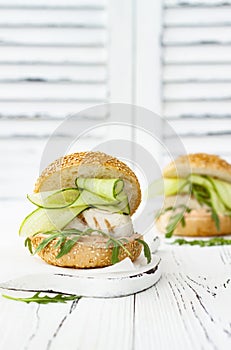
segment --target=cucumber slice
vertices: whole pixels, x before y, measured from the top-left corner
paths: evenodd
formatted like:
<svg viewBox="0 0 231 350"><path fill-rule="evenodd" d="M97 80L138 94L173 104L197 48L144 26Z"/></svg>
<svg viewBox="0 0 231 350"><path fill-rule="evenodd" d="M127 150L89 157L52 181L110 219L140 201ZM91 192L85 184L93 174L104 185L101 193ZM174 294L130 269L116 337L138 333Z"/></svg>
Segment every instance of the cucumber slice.
<svg viewBox="0 0 231 350"><path fill-rule="evenodd" d="M186 179L176 178L164 178L164 194L167 196L169 196L177 194L179 192L183 193L184 192L188 192L187 185L187 181Z"/></svg>
<svg viewBox="0 0 231 350"><path fill-rule="evenodd" d="M76 185L79 189L83 189L82 193L75 203L73 203L73 206L77 205L81 205L88 204L89 206L93 206L106 211L128 214L130 214L130 209L127 195L123 192L124 184L123 180L119 179L107 179L85 178L76 178Z"/></svg>
<svg viewBox="0 0 231 350"><path fill-rule="evenodd" d="M123 188L124 188L124 184L123 180L119 179L108 179L86 178L77 178L76 181L76 186L80 189L84 189L90 192L94 193L99 196L107 198L109 200L115 200L117 195L122 192Z"/></svg>
<svg viewBox="0 0 231 350"><path fill-rule="evenodd" d="M128 214L130 213L129 203L127 196L123 191L124 183L122 179L107 179L77 178L76 181L77 188L67 188L55 191L44 192L28 195L28 199L39 208L34 211L26 217L21 226L19 232L20 235L30 236L40 232L44 232L62 229L79 214L84 210L90 207L94 207L112 212Z"/></svg>
<svg viewBox="0 0 231 350"><path fill-rule="evenodd" d="M216 191L224 205L229 209L227 210L231 210L231 184L220 180L209 177L209 179L212 183Z"/></svg>
<svg viewBox="0 0 231 350"><path fill-rule="evenodd" d="M202 186L203 187L207 190L210 196L210 201L212 206L217 213L224 214L228 211L227 210L224 205L222 201L220 200L219 196L215 190L213 185L209 178L194 174L191 174L189 178L191 183Z"/></svg>
<svg viewBox="0 0 231 350"><path fill-rule="evenodd" d="M54 209L59 208L63 208L68 207L74 203L78 199L79 195L79 190L76 188L65 188L67 189L63 189L56 191L49 191L45 192L35 193L28 195L27 196L27 197L32 203L41 208Z"/></svg>
<svg viewBox="0 0 231 350"><path fill-rule="evenodd" d="M61 230L80 213L88 207L83 206L82 207L70 208L49 209L39 208L34 211L27 216L22 223L20 227L19 234L21 236L31 236L39 232L45 232L53 230Z"/></svg>
<svg viewBox="0 0 231 350"><path fill-rule="evenodd" d="M91 206L106 205L104 206L110 205L114 205L116 206L119 202L119 201L115 199L111 200L110 198L110 200L104 197L102 197L86 190L83 190L76 201L73 203L72 203L70 207L82 206L84 205Z"/></svg>

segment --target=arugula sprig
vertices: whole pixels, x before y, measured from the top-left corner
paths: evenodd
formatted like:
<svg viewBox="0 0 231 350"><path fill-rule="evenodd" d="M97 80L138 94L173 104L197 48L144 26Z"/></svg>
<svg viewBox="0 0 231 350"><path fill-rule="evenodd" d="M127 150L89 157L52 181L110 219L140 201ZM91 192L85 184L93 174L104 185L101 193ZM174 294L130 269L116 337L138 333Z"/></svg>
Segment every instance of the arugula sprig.
<svg viewBox="0 0 231 350"><path fill-rule="evenodd" d="M210 209L212 219L214 220L216 228L219 232L220 228L220 221L219 216L211 201L211 196L208 190L204 187L200 185L192 183L188 180L184 185L184 188L187 184L188 193L192 193L191 194L197 201L201 206L204 204ZM170 210L174 211L182 207L183 209L182 211L175 214L170 217L168 225L166 227L166 232L165 237L168 238L172 237L174 231L178 223L181 223L182 227L185 227L185 221L184 214L185 212L190 213L191 209L184 205L179 205L181 206L171 207L165 208L164 211L159 211L161 212L157 213L156 218L157 218L164 213ZM184 192L180 188L179 193Z"/></svg>
<svg viewBox="0 0 231 350"><path fill-rule="evenodd" d="M182 227L185 227L185 220L184 215L185 213L189 213L192 210L183 204L182 204L175 207L169 207L162 210L161 215L167 211L172 210L174 214L170 216L170 218L168 224L165 229L166 229L165 236L167 238L171 238L178 223L181 223ZM181 210L176 213L174 212L178 210L181 209Z"/></svg>
<svg viewBox="0 0 231 350"><path fill-rule="evenodd" d="M196 184L191 184L191 192L192 194L196 199L200 205L206 204L210 208L211 214L211 216L215 223L216 228L219 232L220 228L220 221L219 216L213 205L211 201L211 197L209 191L204 187L200 185Z"/></svg>
<svg viewBox="0 0 231 350"><path fill-rule="evenodd" d="M222 237L216 237L206 240L188 240L181 238L174 240L171 244L185 245L189 245L193 246L197 245L201 247L216 246L227 245L231 245L231 239L226 239Z"/></svg>
<svg viewBox="0 0 231 350"><path fill-rule="evenodd" d="M137 241L141 244L143 245L144 255L146 259L148 264L151 262L151 251L149 245L144 240L140 239L136 239L136 241Z"/></svg>
<svg viewBox="0 0 231 350"><path fill-rule="evenodd" d="M113 247L112 252L112 264L117 264L115 263L119 262L119 258L120 248L124 249L125 252L130 256L131 256L131 254L128 250L124 245L124 243L128 242L128 240L124 238L122 238L118 240L110 236L106 244L107 249L108 248L112 246ZM100 232L104 235L106 233L102 232Z"/></svg>
<svg viewBox="0 0 231 350"><path fill-rule="evenodd" d="M31 240L29 237L25 240L25 246L29 249L30 253L34 255L38 253L48 246L53 240L58 240L54 247L55 248L60 248L58 253L56 257L58 259L65 255L69 253L73 247L78 241L80 238L86 235L90 235L94 232L100 234L104 237L108 238L106 243L106 247L112 247L112 264L119 262L119 257L120 249L124 250L129 257L131 254L124 244L129 241L125 238L117 239L104 231L91 229L89 229L82 231L76 229L56 230L45 232L44 234L49 236L43 240L37 247L33 252ZM143 244L144 248L144 253L147 252L147 248L144 243L147 243L139 239L139 243ZM147 257L147 261L149 262L149 257ZM33 235L36 236L37 234Z"/></svg>
<svg viewBox="0 0 231 350"><path fill-rule="evenodd" d="M24 298L18 298L3 294L2 297L6 298L7 299L29 303L35 302L40 304L57 303L66 303L67 301L76 300L81 298L81 296L73 295L56 294L54 297L51 297L47 295L43 296L40 296L41 292L36 292L32 297Z"/></svg>
<svg viewBox="0 0 231 350"><path fill-rule="evenodd" d="M52 241L57 239L57 243L55 244L54 248L60 248L59 252L56 257L58 259L70 252L70 251L80 238L85 235L88 235L92 232L88 231L90 230L82 231L75 229L68 229L64 230L58 230L48 231L43 234L48 235L48 238L45 238L37 247L33 253L33 255L40 252L41 251L51 243ZM27 245L30 251L31 242L27 241Z"/></svg>

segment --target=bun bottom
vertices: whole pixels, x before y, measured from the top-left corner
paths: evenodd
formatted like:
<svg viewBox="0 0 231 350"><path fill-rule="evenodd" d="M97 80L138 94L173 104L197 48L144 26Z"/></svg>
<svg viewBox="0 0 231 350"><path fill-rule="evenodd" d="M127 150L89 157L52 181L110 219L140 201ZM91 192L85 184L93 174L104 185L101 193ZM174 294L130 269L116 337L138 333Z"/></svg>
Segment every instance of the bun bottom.
<svg viewBox="0 0 231 350"><path fill-rule="evenodd" d="M181 223L178 223L174 231L173 235L176 236L200 237L207 237L216 236L227 235L231 234L231 217L223 215L219 215L220 223L220 229L218 232L214 221L211 217L210 213L202 214L198 211L194 211L193 215L190 213L185 215L185 226L183 227ZM166 227L168 224L169 218L171 214L165 213L159 217L156 223L157 228L163 233L167 232L166 231Z"/></svg>
<svg viewBox="0 0 231 350"><path fill-rule="evenodd" d="M76 243L70 252L58 259L56 257L59 252L59 248L55 248L57 241L56 239L49 243L49 245L42 249L38 254L43 260L49 264L61 267L82 268L89 268L104 267L112 265L112 255L113 247L106 248L107 239L102 237L90 236L87 238L83 238ZM133 234L131 237L127 238L128 242L124 243L124 247L130 252L131 256L128 255L128 254L124 249L120 248L118 257L120 262L128 256L134 262L139 256L142 249L142 245L135 239L142 239L142 236L138 234ZM31 241L34 248L36 249L43 240L45 238L43 234L39 234L31 238Z"/></svg>

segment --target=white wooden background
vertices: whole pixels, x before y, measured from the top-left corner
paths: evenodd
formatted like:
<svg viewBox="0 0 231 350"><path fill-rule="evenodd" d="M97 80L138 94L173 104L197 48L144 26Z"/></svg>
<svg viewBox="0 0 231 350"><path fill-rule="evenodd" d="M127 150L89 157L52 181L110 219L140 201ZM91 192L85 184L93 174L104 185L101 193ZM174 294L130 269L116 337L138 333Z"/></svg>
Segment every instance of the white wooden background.
<svg viewBox="0 0 231 350"><path fill-rule="evenodd" d="M0 182L0 198L4 200L11 198L23 199L25 193L32 191L34 180L38 175L40 158L46 142L53 131L67 115L83 110L82 115L89 118L84 108L106 102L124 102L136 104L146 107L163 116L172 126L181 138L188 152L207 152L219 154L229 160L231 159L230 142L231 125L230 110L231 64L230 27L231 1L209 1L147 0L144 5L141 1L101 0L74 1L54 0L48 3L43 0L34 1L18 0L0 1L0 159L1 163ZM174 145L176 136L163 130L164 140L174 157L176 152ZM105 119L109 116L106 112L93 117ZM89 139L83 144L83 148L91 147ZM20 186L14 186L16 176Z"/></svg>
<svg viewBox="0 0 231 350"><path fill-rule="evenodd" d="M231 157L231 93L231 5L231 1L207 0L188 0L184 1L176 0L164 0L163 7L163 26L162 43L163 51L162 55L163 63L163 114L171 123L184 143L189 152L199 152L204 151L221 155L230 161ZM173 142L170 136L167 142Z"/></svg>
<svg viewBox="0 0 231 350"><path fill-rule="evenodd" d="M8 271L24 251L23 242L16 236L20 221L30 210L24 195L32 190L34 181L38 174L40 158L48 137L66 115L96 104L110 101L136 103L157 112L167 118L180 136L189 152L205 151L219 154L231 161L230 141L231 125L230 119L231 51L231 2L219 0L160 0L156 1L108 0L35 0L0 0L0 210L1 214L0 279L7 279ZM0 349L100 349L200 349L231 349L231 322L230 281L231 251L229 247L212 248L176 247L163 244L159 252L163 261L163 277L156 286L140 294L112 300L82 298L79 302L42 306L18 303L0 298ZM174 154L174 138L165 132L164 139ZM107 113L93 117L107 119ZM90 146L90 141L86 140L82 147ZM57 141L61 141L64 135L60 135Z"/></svg>
<svg viewBox="0 0 231 350"><path fill-rule="evenodd" d="M5 350L18 349L38 350L53 349L105 350L110 349L132 350L155 349L165 350L170 349L179 350L184 349L229 350L231 345L231 321L230 317L231 305L230 299L231 287L231 247L204 248L196 247L176 247L162 244L158 253L161 257L163 262L163 270L161 280L153 287L143 292L127 297L111 299L83 298L77 301L60 304L39 305L34 303L28 304L7 300L0 296L0 348ZM13 245L9 251L4 247L0 246L0 262L7 264L0 273L1 280L7 279L8 274L14 265L16 259L25 254L24 248ZM10 295L27 297L33 294L16 292Z"/></svg>

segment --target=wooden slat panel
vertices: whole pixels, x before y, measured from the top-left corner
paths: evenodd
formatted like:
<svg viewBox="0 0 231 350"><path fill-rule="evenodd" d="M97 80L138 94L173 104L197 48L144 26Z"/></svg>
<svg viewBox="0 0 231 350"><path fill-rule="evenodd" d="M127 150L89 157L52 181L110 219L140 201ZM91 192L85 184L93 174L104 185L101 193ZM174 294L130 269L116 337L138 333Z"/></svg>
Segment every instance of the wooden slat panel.
<svg viewBox="0 0 231 350"><path fill-rule="evenodd" d="M172 8L164 10L164 25L167 27L180 27L199 26L197 25L204 26L223 26L231 24L231 8L224 7L216 8L215 7L211 8L200 8L186 7L181 9L177 8Z"/></svg>
<svg viewBox="0 0 231 350"><path fill-rule="evenodd" d="M106 4L106 0L68 0L68 4L66 0L49 0L49 3L45 0L8 0L7 3L3 0L0 1L0 6L7 7L26 7L36 8L40 6L48 7L61 8L75 7L78 8L84 8L88 7L96 9L103 9Z"/></svg>
<svg viewBox="0 0 231 350"><path fill-rule="evenodd" d="M231 155L230 144L231 136L231 132L229 135L219 136L212 136L208 137L204 136L199 137L201 136L196 137L188 136L181 137L181 139L188 153L200 153L202 152L214 154L223 154L229 156ZM175 144L175 139L173 138L169 138L165 140L165 143L168 149L171 150L171 154L175 155L174 154Z"/></svg>
<svg viewBox="0 0 231 350"><path fill-rule="evenodd" d="M0 107L0 118L9 118L13 119L18 118L47 118L45 119L54 118L64 119L67 115L75 113L80 113L86 117L93 118L104 117L107 113L107 108L100 109L103 115L98 115L98 109L97 112L97 116L94 109L87 110L88 108L93 106L97 103L89 102L69 102L65 101L47 102L26 102L1 102Z"/></svg>
<svg viewBox="0 0 231 350"><path fill-rule="evenodd" d="M57 68L57 66L30 66L4 65L0 65L0 81L21 81L32 80L36 81L63 82L71 82L75 81L80 82L106 82L107 72L106 66L81 66L73 67L65 66L60 69Z"/></svg>
<svg viewBox="0 0 231 350"><path fill-rule="evenodd" d="M81 28L77 29L75 28L71 29L67 28L49 28L44 27L40 28L30 28L30 30L18 27L16 31L15 28L1 28L0 35L0 44L3 45L34 45L32 46L41 45L39 46L45 45L54 46L58 45L67 46L72 45L77 47L92 46L102 46L105 42L106 38L106 34L104 29L87 29Z"/></svg>
<svg viewBox="0 0 231 350"><path fill-rule="evenodd" d="M231 100L231 83L198 83L190 83L166 84L164 88L163 94L165 101L178 100L194 100L213 99L227 99Z"/></svg>
<svg viewBox="0 0 231 350"><path fill-rule="evenodd" d="M8 83L10 84L0 84L0 100L16 100L18 101L23 100L27 101L34 100L55 100L59 101L66 100L71 100L102 101L106 99L106 95L107 93L105 84L79 84L71 85L63 83L58 84L52 83L48 84L44 83L22 83L14 84Z"/></svg>
<svg viewBox="0 0 231 350"><path fill-rule="evenodd" d="M231 135L231 118L203 118L199 119L191 118L178 118L173 120L169 119L169 123L175 131L179 136L200 135L224 135L228 133ZM165 136L169 136L166 129Z"/></svg>
<svg viewBox="0 0 231 350"><path fill-rule="evenodd" d="M40 171L40 164L45 146L49 138L60 123L67 115L76 113L76 123L72 123L70 127L60 131L58 136L55 140L54 159L68 152L68 143L73 146L75 151L80 151L93 148L104 140L105 130L94 130L72 144L73 139L77 136L83 122L90 119L94 127L96 120L107 118L108 112L107 108L85 110L95 104L106 102L108 98L107 75L107 67L108 53L107 42L108 38L106 0L71 0L67 2L63 0L52 0L48 2L43 0L10 0L6 3L0 0L0 52L0 163L3 170L0 174L0 199L16 198L20 199L25 198L25 194L33 190L34 183Z"/></svg>
<svg viewBox="0 0 231 350"><path fill-rule="evenodd" d="M2 47L1 50L0 60L0 64L11 64L9 63L18 64L40 65L44 64L73 65L78 65L78 64L86 66L89 64L92 65L101 65L106 63L106 49L102 48L72 48L68 47L64 48L40 47L18 47L10 46L8 47Z"/></svg>
<svg viewBox="0 0 231 350"><path fill-rule="evenodd" d="M163 107L164 107L163 114L168 118L180 116L200 116L202 117L207 115L210 116L222 116L226 115L227 116L231 116L231 102L229 101L215 101L205 102L207 101L199 102L187 102L183 101L185 102L169 102L165 103Z"/></svg>
<svg viewBox="0 0 231 350"><path fill-rule="evenodd" d="M190 28L185 27L184 29L180 28L170 28L165 29L164 34L163 41L164 45L168 46L177 45L191 45L196 43L200 44L201 43L215 43L224 45L231 44L231 32L229 27L225 27L205 28L204 27Z"/></svg>
<svg viewBox="0 0 231 350"><path fill-rule="evenodd" d="M188 81L195 82L203 82L203 81L207 82L211 81L212 82L218 81L222 82L227 81L231 81L231 65L209 65L205 67L203 64L202 66L196 65L190 65L174 66L170 65L164 67L163 78L164 82L190 82Z"/></svg>
<svg viewBox="0 0 231 350"><path fill-rule="evenodd" d="M96 11L92 10L84 11L80 11L66 10L58 11L54 8L53 10L48 11L45 9L37 11L38 10L20 10L22 11L11 9L1 9L0 26L12 27L35 26L44 26L51 27L55 26L60 27L72 27L99 28L103 28L106 24L106 11Z"/></svg>
<svg viewBox="0 0 231 350"><path fill-rule="evenodd" d="M183 1L177 0L164 0L164 6L163 59L164 63L163 76L163 96L164 100L163 107L163 115L169 119L171 125L184 143L187 153L203 152L226 155L231 158L230 144L231 134L231 76L230 72L231 62L231 42L230 27L231 1L201 0L196 1L190 0ZM169 130L165 129L164 133L166 143L173 155L178 155L175 146L175 135L170 135Z"/></svg>
<svg viewBox="0 0 231 350"><path fill-rule="evenodd" d="M165 2L165 7L174 7L176 6L181 8L188 7L212 7L227 6L231 5L231 1L229 0L183 0L185 1L179 0L164 0Z"/></svg>
<svg viewBox="0 0 231 350"><path fill-rule="evenodd" d="M201 64L199 63L206 64L230 64L231 60L231 46L213 45L197 45L189 47L169 47L164 49L164 63L168 64L169 63L174 63L179 65L186 64Z"/></svg>
<svg viewBox="0 0 231 350"><path fill-rule="evenodd" d="M58 120L35 120L1 120L0 125L1 125L0 132L0 140L7 139L14 139L21 138L42 139L49 137L55 132L56 128L62 126L62 121ZM64 137L69 136L76 137L80 128L80 126L84 125L86 119L85 117L79 118L77 114L76 118L73 117L70 121L64 121L64 123L69 123L69 128L65 127L59 131L59 135ZM101 127L101 129L92 130L86 137L101 137L105 135L105 131ZM92 127L95 124L96 120L92 120ZM98 117L97 121L101 119Z"/></svg>

